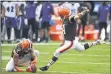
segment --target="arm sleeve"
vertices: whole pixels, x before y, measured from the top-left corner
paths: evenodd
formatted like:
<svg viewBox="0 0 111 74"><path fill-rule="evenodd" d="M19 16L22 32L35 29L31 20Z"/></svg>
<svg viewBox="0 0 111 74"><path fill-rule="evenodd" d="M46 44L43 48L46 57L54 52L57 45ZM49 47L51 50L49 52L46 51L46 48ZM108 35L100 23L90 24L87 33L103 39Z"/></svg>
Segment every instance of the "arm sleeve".
<svg viewBox="0 0 111 74"><path fill-rule="evenodd" d="M32 62L35 58L34 50L33 47L30 51L32 56L31 59Z"/></svg>
<svg viewBox="0 0 111 74"><path fill-rule="evenodd" d="M75 21L74 16L70 16L69 19L70 22L76 22L76 19Z"/></svg>
<svg viewBox="0 0 111 74"><path fill-rule="evenodd" d="M18 47L17 46L13 48L12 52L11 57L13 57L13 55L17 55L18 53L17 49L18 51Z"/></svg>
<svg viewBox="0 0 111 74"><path fill-rule="evenodd" d="M71 20L71 22L75 22L74 18L71 18L70 22Z"/></svg>
<svg viewBox="0 0 111 74"><path fill-rule="evenodd" d="M20 50L21 52L21 49L19 45L18 44L15 48L14 46L14 49L13 49L15 53L16 51L17 55Z"/></svg>

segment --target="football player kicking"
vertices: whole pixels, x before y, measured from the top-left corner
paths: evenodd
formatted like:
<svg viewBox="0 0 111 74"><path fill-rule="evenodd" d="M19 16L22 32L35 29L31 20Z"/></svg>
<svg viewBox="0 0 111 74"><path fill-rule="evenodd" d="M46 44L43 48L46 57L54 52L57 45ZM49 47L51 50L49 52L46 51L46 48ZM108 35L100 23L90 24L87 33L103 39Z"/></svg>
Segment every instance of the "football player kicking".
<svg viewBox="0 0 111 74"><path fill-rule="evenodd" d="M91 47L92 46L99 44L101 44L101 41L99 40L89 43L84 43L86 44L82 45L77 41L79 40L75 40L76 30L76 21L83 16L83 15L88 13L90 11L87 9L83 10L82 12L77 14L78 15L72 16L74 15L69 16L69 12L70 13L68 9L66 8L63 8L59 9L58 13L61 17L63 22L63 29L64 37L64 41L63 45L58 48L55 52L52 58L46 66L39 68L39 69L43 71L47 71L48 70L50 66L56 62L60 54L61 54L69 50L70 50L71 47L74 47L74 49L79 51L83 51Z"/></svg>
<svg viewBox="0 0 111 74"><path fill-rule="evenodd" d="M25 39L23 40L15 46L13 50L12 51L11 57L9 61L6 66L6 72L24 72L24 70L17 68L19 67L23 67L27 66L28 68L27 67L26 72L32 72L32 67L31 69L32 66L35 67L35 72L36 70L37 56L39 55L39 51L37 50L35 50L33 49L31 40L27 39Z"/></svg>

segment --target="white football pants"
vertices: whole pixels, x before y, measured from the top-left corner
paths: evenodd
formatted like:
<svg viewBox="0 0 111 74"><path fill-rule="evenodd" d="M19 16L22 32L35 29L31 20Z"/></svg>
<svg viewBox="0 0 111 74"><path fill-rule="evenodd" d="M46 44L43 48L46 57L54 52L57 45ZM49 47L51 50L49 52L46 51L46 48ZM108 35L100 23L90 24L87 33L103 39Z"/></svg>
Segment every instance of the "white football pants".
<svg viewBox="0 0 111 74"><path fill-rule="evenodd" d="M20 66L28 66L31 59L31 54L29 54L25 55L21 60L20 58L18 62ZM6 72L12 72L13 71L15 66L14 65L14 59L12 57L6 66ZM39 53L39 51L38 50L34 50L35 55L38 57Z"/></svg>
<svg viewBox="0 0 111 74"><path fill-rule="evenodd" d="M69 51L70 49L74 49L75 50L80 51L80 52L85 50L84 46L80 44L77 40L71 41L65 40L63 45L57 49L55 53L54 54L55 57L58 57L61 53Z"/></svg>

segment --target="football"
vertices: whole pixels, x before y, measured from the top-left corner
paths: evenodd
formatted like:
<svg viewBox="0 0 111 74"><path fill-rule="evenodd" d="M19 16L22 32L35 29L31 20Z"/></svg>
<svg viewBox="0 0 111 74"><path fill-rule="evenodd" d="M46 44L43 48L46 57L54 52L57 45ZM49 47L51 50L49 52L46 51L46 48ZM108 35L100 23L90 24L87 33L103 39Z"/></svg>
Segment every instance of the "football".
<svg viewBox="0 0 111 74"><path fill-rule="evenodd" d="M37 69L37 68L35 64L31 64L31 67L32 73L36 73Z"/></svg>

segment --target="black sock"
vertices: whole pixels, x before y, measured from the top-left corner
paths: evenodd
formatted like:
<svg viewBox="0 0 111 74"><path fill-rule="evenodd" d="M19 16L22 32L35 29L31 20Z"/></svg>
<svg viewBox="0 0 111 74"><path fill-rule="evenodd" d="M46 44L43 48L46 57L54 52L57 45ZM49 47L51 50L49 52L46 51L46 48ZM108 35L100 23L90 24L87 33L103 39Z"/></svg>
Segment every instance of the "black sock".
<svg viewBox="0 0 111 74"><path fill-rule="evenodd" d="M95 41L93 42L84 44L84 46L85 50L93 46L97 45L97 42Z"/></svg>
<svg viewBox="0 0 111 74"><path fill-rule="evenodd" d="M47 64L48 67L55 63L56 62L58 58L54 56L53 56L51 61Z"/></svg>
<svg viewBox="0 0 111 74"><path fill-rule="evenodd" d="M87 43L85 44L84 45L85 50L89 48L89 44Z"/></svg>

